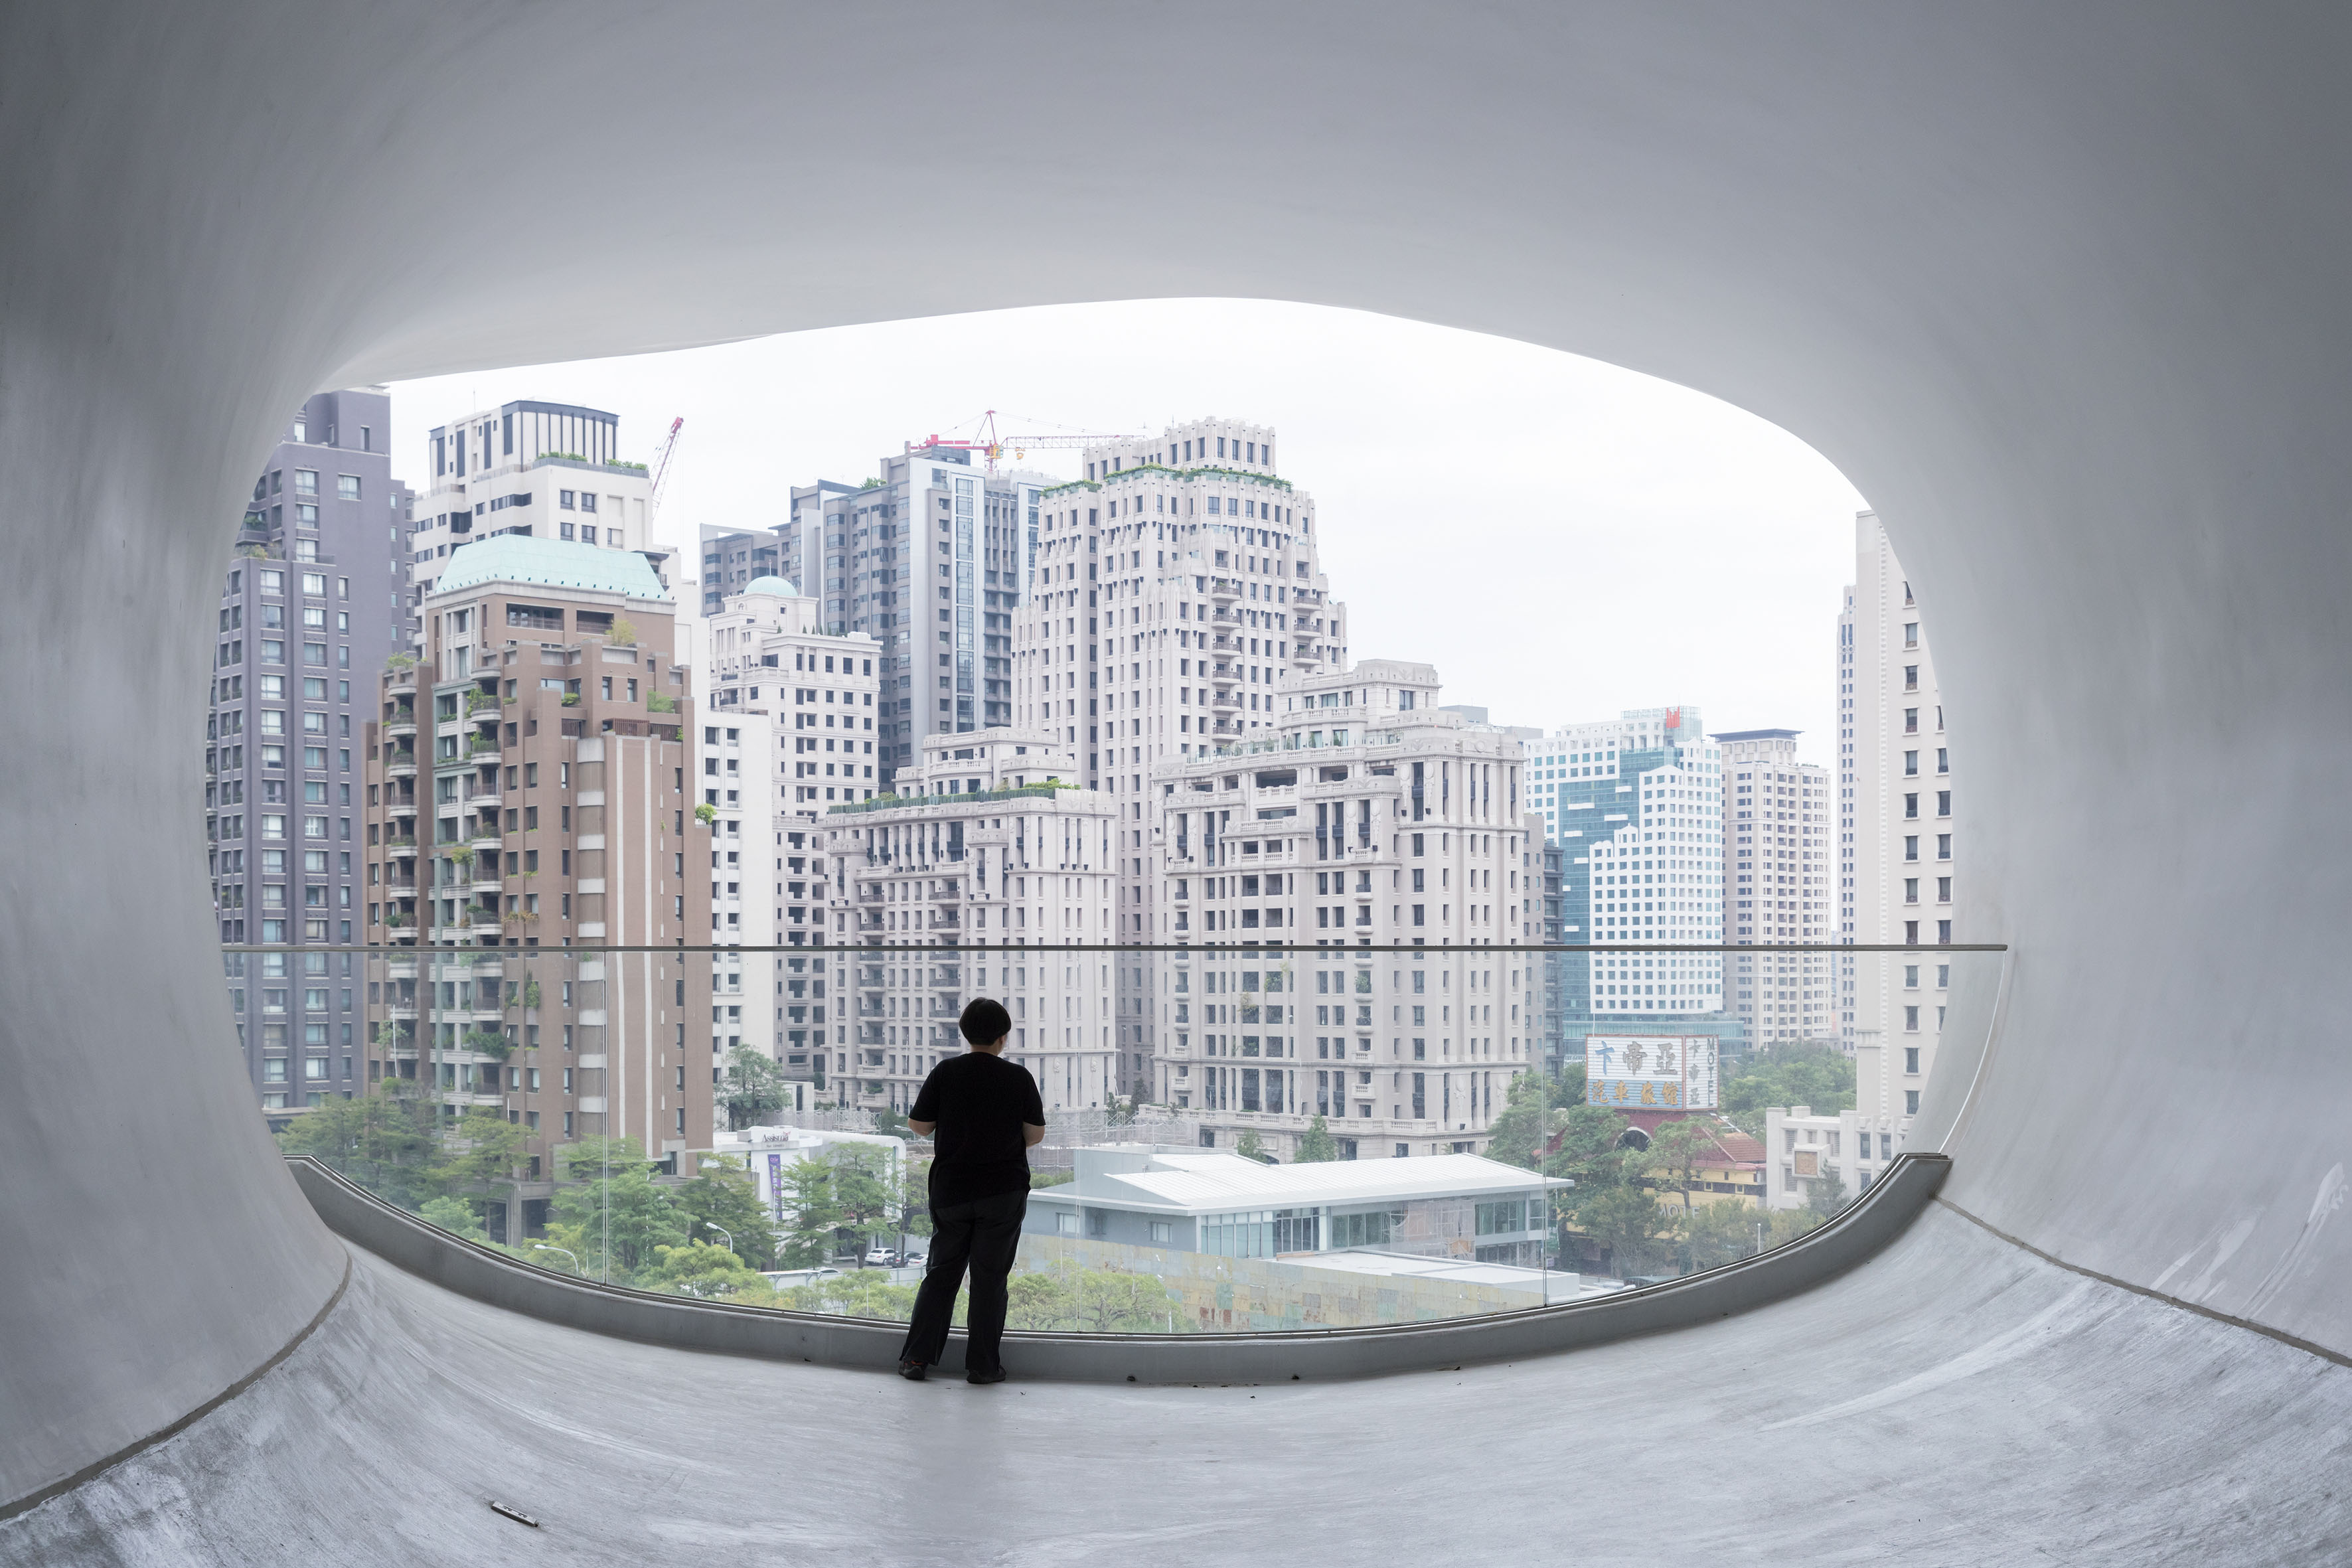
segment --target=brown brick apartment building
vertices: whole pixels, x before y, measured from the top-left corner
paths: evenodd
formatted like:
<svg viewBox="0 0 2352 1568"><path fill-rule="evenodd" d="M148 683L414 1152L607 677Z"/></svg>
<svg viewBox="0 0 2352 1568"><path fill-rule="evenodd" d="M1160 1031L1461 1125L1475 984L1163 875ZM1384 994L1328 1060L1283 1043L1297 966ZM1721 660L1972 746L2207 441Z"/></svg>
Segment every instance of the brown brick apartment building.
<svg viewBox="0 0 2352 1568"><path fill-rule="evenodd" d="M636 1139L651 1157L710 1146L717 1058L710 1044L710 964L704 954L582 951L610 947L663 948L705 941L710 894L707 828L694 816L692 691L675 644L671 597L643 553L509 533L464 546L424 602L421 659L382 675L378 716L366 726L364 931L388 952L371 960L367 988L368 1079L405 1078L434 1085L446 1118L487 1108L528 1129L534 1164L551 1176L555 1145L604 1134Z"/></svg>

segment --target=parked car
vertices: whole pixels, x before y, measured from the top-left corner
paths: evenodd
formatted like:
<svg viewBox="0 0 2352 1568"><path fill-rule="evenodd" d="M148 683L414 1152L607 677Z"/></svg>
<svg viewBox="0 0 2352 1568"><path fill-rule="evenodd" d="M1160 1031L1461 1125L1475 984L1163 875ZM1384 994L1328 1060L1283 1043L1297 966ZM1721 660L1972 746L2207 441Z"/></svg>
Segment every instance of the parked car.
<svg viewBox="0 0 2352 1568"><path fill-rule="evenodd" d="M887 1248L873 1248L866 1254L864 1259L864 1267L887 1268L899 1267L902 1261L901 1255Z"/></svg>

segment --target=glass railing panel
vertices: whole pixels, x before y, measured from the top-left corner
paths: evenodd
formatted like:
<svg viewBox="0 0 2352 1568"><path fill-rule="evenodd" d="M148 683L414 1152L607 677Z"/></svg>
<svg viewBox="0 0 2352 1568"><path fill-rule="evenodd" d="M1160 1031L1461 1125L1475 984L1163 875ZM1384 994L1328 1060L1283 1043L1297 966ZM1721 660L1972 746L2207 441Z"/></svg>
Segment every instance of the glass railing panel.
<svg viewBox="0 0 2352 1568"><path fill-rule="evenodd" d="M1165 1082L1139 1067L1126 1092L1049 1111L1013 1279L1011 1327L1102 1332L1255 1332L1442 1321L1592 1298L1725 1266L1798 1238L1856 1201L1907 1145L1939 1055L1972 1064L2005 953L1981 949L1354 948L1331 944L1084 949L1135 1017L1151 1020ZM924 1070L952 1050L962 1001L1026 987L1075 955L1016 948L604 951L488 946L225 951L223 969L264 1112L287 1152L312 1154L381 1198L451 1233L537 1267L620 1286L764 1308L905 1321L928 1256L929 1142L903 1116ZM729 1008L772 1007L786 1024L775 1057L729 1046ZM1649 974L1706 973L1706 1012L1620 979L1643 959ZM1080 1067L1025 1035L1007 1053L1042 1078Z"/></svg>

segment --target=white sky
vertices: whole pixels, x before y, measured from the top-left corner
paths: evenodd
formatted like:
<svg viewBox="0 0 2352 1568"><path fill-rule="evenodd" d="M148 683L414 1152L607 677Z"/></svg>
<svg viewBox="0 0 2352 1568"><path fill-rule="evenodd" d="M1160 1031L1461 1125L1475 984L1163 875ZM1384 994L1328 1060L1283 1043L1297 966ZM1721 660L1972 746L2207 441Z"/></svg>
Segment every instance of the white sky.
<svg viewBox="0 0 2352 1568"><path fill-rule="evenodd" d="M394 472L423 489L426 430L472 410L522 397L584 405L618 414L622 456L646 461L674 416L687 422L660 527L675 542L700 525L766 529L784 520L790 485L865 479L908 439L972 435L981 411L996 407L1003 432L1157 432L1172 420L1220 415L1274 426L1284 476L1315 498L1323 565L1350 613L1352 654L1433 662L1449 701L1488 706L1496 722L1552 727L1637 707L1697 702L1710 730L1797 727L1804 757L1827 765L1832 757L1834 621L1853 565L1853 514L1866 503L1832 465L1780 428L1706 395L1611 365L1503 339L1359 312L1256 300L1180 300L1045 308L827 330L683 352L423 379L394 386ZM1075 477L1078 451L1032 451L1021 467Z"/></svg>

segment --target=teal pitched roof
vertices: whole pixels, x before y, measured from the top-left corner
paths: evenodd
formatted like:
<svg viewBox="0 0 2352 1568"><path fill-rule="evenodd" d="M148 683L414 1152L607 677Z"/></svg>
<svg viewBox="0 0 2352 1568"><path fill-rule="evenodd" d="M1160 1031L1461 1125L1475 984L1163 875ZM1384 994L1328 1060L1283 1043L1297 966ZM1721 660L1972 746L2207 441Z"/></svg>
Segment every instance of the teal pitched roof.
<svg viewBox="0 0 2352 1568"><path fill-rule="evenodd" d="M642 553L519 534L499 534L465 544L453 552L433 592L438 595L491 583L528 584L614 594L645 600L670 601L671 596Z"/></svg>
<svg viewBox="0 0 2352 1568"><path fill-rule="evenodd" d="M752 579L741 592L748 594L762 594L791 597L799 597L797 588L788 580L770 574Z"/></svg>

